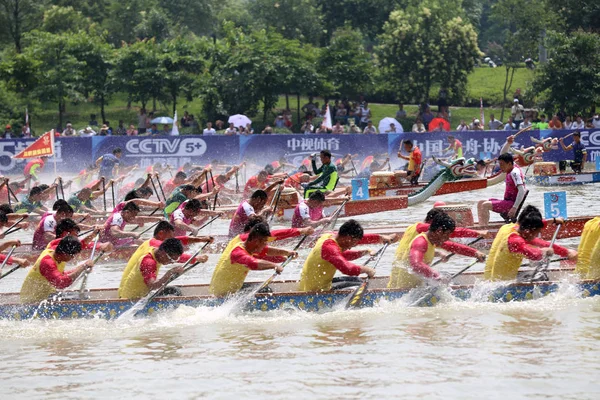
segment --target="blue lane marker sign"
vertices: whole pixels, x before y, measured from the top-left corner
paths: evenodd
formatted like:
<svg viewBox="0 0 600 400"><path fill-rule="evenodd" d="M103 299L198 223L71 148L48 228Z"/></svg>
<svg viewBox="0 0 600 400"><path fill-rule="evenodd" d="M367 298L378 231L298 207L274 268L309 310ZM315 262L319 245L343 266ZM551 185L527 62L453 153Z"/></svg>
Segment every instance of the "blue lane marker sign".
<svg viewBox="0 0 600 400"><path fill-rule="evenodd" d="M560 218L568 219L567 210L567 196L565 191L560 192L550 192L544 194L544 201L545 219Z"/></svg>
<svg viewBox="0 0 600 400"><path fill-rule="evenodd" d="M369 199L369 180L365 178L359 179L352 179L351 183L352 185L352 200L365 200Z"/></svg>
<svg viewBox="0 0 600 400"><path fill-rule="evenodd" d="M595 164L596 168L595 166L596 171L600 171L600 155L596 155Z"/></svg>

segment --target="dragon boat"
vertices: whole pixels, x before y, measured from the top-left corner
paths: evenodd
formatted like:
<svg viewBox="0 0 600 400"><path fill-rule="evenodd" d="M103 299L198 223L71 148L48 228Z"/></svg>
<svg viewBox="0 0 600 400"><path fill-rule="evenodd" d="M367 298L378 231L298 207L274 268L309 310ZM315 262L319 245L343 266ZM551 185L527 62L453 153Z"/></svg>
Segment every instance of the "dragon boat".
<svg viewBox="0 0 600 400"><path fill-rule="evenodd" d="M536 299L557 291L564 285L575 285L582 298L600 295L600 280L568 282L570 271L558 270L548 270L549 281L532 283L528 282L493 283L480 281L481 273L466 273L456 278L454 283L447 287L430 287L411 289L390 289L386 287L389 277L379 277L371 279L369 287L365 293L361 303L361 307L372 307L382 302L396 301L403 298L407 306L433 306L449 297L464 301L497 302L501 303ZM139 314L149 315L183 306L192 307L217 307L227 304L231 304L238 309L245 311L264 311L284 309L308 311L322 311L343 307L354 288L318 292L302 293L297 291L298 281L271 282L271 293L258 294L253 298L249 298L246 292L229 298L215 297L208 294L208 285L179 285L181 296L155 297ZM18 293L10 293L0 294L0 319L20 320L37 319L64 319L89 318L114 319L133 306L134 301L117 298L117 289L94 289L81 295L75 291L65 293L65 300L57 301L45 300L40 303L30 304L20 304ZM249 285L248 293L263 282L256 282Z"/></svg>

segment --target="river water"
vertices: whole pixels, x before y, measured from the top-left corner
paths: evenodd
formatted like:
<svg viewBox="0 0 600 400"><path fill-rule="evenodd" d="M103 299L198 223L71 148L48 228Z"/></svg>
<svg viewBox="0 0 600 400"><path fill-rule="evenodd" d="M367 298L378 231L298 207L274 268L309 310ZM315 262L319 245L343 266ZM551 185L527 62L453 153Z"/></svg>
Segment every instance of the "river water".
<svg viewBox="0 0 600 400"><path fill-rule="evenodd" d="M454 301L431 308L412 308L401 302L384 303L375 308L352 311L334 310L317 314L298 311L285 311L232 315L230 307L196 309L185 307L149 318L126 322L97 320L49 321L0 321L0 398L63 399L139 398L144 399L251 398L380 399L384 398L471 399L527 398L600 399L600 298L581 299L573 286L564 284L559 292L544 298L521 303L497 304ZM503 185L481 191L436 197L411 209L360 217L365 226L413 223L421 219L436 200L472 204L480 198L502 196ZM570 216L598 214L599 186L567 188ZM119 283L122 265L98 265L90 276L89 287L115 287ZM192 270L180 283L208 283L218 255L211 255L209 263ZM1 282L3 292L18 291L26 272L17 272ZM389 273L393 252L390 248L377 269L382 276ZM542 207L544 189L534 187L527 202ZM297 278L301 269L301 261L286 268L283 279ZM442 269L454 272L470 260L456 257ZM220 221L206 233L217 234L226 233L227 223ZM249 280L263 281L270 272L250 272ZM560 240L563 245L577 247L577 239Z"/></svg>

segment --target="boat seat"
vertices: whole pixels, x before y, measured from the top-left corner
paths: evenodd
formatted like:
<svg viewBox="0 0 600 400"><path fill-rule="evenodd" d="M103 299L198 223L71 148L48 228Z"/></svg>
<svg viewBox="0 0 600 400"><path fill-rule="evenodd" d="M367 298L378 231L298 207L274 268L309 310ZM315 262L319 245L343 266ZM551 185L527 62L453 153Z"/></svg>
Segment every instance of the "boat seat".
<svg viewBox="0 0 600 400"><path fill-rule="evenodd" d="M526 190L524 197L523 195L523 199L521 202L517 207L517 211L512 219L508 216L508 213L500 213L500 216L504 219L505 223L516 223L517 220L520 212L528 196L530 190Z"/></svg>

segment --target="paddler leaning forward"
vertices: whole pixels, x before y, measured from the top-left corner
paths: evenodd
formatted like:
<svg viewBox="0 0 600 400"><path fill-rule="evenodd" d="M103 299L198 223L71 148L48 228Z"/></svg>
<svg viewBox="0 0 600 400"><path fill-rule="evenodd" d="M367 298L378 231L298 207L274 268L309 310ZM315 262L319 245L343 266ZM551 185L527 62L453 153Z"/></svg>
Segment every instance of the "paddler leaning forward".
<svg viewBox="0 0 600 400"><path fill-rule="evenodd" d="M67 263L77 256L81 252L82 246L78 239L74 237L68 236L60 241L55 249L47 249L42 252L35 263L33 267L29 272L21 288L20 297L22 303L28 303L39 302L48 298L59 290L65 289L69 287L77 277L87 269L93 267L93 260L87 260L73 270L66 272L64 270Z"/></svg>
<svg viewBox="0 0 600 400"><path fill-rule="evenodd" d="M500 229L493 242L487 260L484 273L484 279L495 281L509 281L517 278L519 268L522 264L523 258L538 261L556 254L573 260L577 260L577 252L555 244L550 249L550 243L543 240L538 237L545 224L538 209L530 205L525 208L520 216L517 224L507 224Z"/></svg>
<svg viewBox="0 0 600 400"><path fill-rule="evenodd" d="M129 269L127 276L122 278L121 284L118 291L119 298L132 299L140 298L145 296L152 290L158 289L170 280L173 275L180 275L184 271L182 266L178 266L171 269L164 274L162 278L158 279L160 268L164 265L175 263L182 260L183 250L183 244L178 238L170 238L162 242L158 248L148 247L147 252L139 254L139 258L134 267ZM205 255L201 255L190 261L191 263L198 262L206 262L209 258ZM190 257L183 258L189 260Z"/></svg>
<svg viewBox="0 0 600 400"><path fill-rule="evenodd" d="M245 279L250 270L267 270L272 269L279 273L283 272L280 264L289 256L297 257L297 252L270 247L267 244L271 235L268 224L263 223L259 223L252 228L249 233L247 239L225 250L221 256L218 262L212 277L209 290L212 295L219 296L225 296L234 294L243 288Z"/></svg>
<svg viewBox="0 0 600 400"><path fill-rule="evenodd" d="M484 254L472 248L462 244L449 241L449 239L456 229L455 222L451 217L444 213L438 213L432 220L427 232L417 235L412 241L408 250L402 254L400 259L395 259L393 272L388 284L388 288L414 288L423 285L426 279L444 281L442 275L431 266L435 254L435 250L439 247L447 251L469 257L473 257L482 262L485 258Z"/></svg>
<svg viewBox="0 0 600 400"><path fill-rule="evenodd" d="M337 234L333 233L328 233L321 236L309 254L304 264L299 285L299 291L306 292L330 291L334 282L334 276L338 270L345 275L356 276L365 273L371 278L375 275L375 270L367 266L359 266L350 261L371 254L371 250L350 250L360 244L393 243L400 237L396 234L387 236L374 234L365 234L360 224L354 220L349 220L343 224ZM342 281L336 289L347 287L347 283L357 284L354 282L346 282Z"/></svg>

